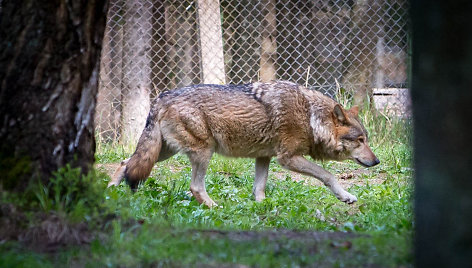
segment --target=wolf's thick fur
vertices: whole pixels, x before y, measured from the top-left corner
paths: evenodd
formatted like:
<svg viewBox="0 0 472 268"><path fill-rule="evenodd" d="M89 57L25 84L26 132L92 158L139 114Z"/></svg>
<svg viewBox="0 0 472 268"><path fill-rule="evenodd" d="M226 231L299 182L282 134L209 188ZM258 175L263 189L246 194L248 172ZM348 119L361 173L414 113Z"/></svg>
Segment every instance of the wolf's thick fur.
<svg viewBox="0 0 472 268"><path fill-rule="evenodd" d="M142 181L148 177L155 162L164 160L178 152L186 153L192 165L192 177L190 189L196 199L210 207L217 204L206 193L204 180L207 167L213 152L232 157L247 157L256 159L255 176L253 192L257 201L263 200L270 159L274 156L284 168L314 177L322 181L334 194L339 200L349 203L357 201L356 197L344 190L333 175L311 161L306 160L303 156L310 155L313 159L334 160L351 159L364 166L374 166L380 162L368 146L367 132L358 119L358 107L345 110L333 100L319 92L310 90L291 82L279 81L270 83L256 83L241 85L198 85L165 92L157 98L150 111L145 128L139 140L135 153L118 168L109 185L118 185L124 177L133 189Z"/></svg>

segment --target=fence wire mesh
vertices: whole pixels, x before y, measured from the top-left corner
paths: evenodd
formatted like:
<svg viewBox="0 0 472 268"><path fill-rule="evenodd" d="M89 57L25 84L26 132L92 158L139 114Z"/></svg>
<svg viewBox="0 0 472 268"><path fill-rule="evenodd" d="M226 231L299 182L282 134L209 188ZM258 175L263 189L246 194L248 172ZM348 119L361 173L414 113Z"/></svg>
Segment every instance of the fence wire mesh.
<svg viewBox="0 0 472 268"><path fill-rule="evenodd" d="M135 142L144 126L151 100L163 91L193 84L210 83L246 83L258 81L289 80L320 91L332 97L341 91L351 96L355 102L370 94L379 111L398 116L408 116L407 68L408 54L408 4L406 0L346 0L342 1L320 0L279 1L275 0L218 0L175 1L128 0L111 0L108 14L101 61L100 80L95 122L98 139L103 142Z"/></svg>

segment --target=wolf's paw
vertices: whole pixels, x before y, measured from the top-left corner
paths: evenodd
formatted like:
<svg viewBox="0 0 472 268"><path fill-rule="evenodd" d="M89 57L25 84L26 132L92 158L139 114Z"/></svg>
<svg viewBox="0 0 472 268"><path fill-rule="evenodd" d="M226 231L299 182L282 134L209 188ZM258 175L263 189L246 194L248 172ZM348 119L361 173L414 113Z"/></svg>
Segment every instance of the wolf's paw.
<svg viewBox="0 0 472 268"><path fill-rule="evenodd" d="M118 186L120 182L114 181L110 181L107 186L107 188L114 186Z"/></svg>
<svg viewBox="0 0 472 268"><path fill-rule="evenodd" d="M221 206L218 206L218 204L212 200L210 198L209 200L205 200L203 203L209 208L218 208Z"/></svg>
<svg viewBox="0 0 472 268"><path fill-rule="evenodd" d="M340 194L337 197L339 200L348 204L353 204L351 203L357 202L357 197L347 192L344 192Z"/></svg>
<svg viewBox="0 0 472 268"><path fill-rule="evenodd" d="M208 195L206 191L207 190L200 190L200 189L196 187L192 189L192 187L191 186L190 192L197 201L198 203L206 205L208 208L217 207L218 207L217 203L212 200Z"/></svg>

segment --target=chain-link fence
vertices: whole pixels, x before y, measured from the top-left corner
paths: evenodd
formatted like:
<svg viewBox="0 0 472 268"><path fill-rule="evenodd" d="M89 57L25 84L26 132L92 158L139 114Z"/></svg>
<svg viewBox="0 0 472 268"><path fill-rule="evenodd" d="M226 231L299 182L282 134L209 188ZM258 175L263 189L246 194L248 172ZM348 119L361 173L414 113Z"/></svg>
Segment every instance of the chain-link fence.
<svg viewBox="0 0 472 268"><path fill-rule="evenodd" d="M399 115L407 115L408 98L407 89L408 57L407 0L311 0L287 1L265 0L258 1L242 0L153 1L149 0L111 0L109 9L101 62L100 83L96 116L96 129L100 142L136 141L144 125L151 101L160 92L192 84L209 83L245 83L257 81L289 80L323 92L333 97L343 89L359 103L367 95L372 97L379 111Z"/></svg>

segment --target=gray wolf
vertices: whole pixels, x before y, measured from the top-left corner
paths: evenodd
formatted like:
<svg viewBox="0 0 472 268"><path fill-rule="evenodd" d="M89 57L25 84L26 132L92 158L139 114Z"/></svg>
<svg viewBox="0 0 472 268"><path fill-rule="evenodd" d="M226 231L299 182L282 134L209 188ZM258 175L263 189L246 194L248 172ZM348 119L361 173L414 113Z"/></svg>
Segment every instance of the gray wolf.
<svg viewBox="0 0 472 268"><path fill-rule="evenodd" d="M253 191L256 202L265 199L265 189L270 161L273 156L286 169L315 177L324 183L339 200L350 204L356 202L357 198L343 189L337 181L336 177L318 165L304 158L309 155L315 160L343 160L350 159L367 168L376 165L380 162L368 145L368 134L358 117L359 110L357 106L347 110L330 98L321 93L287 81L277 81L268 83L255 83L240 85L197 85L164 92L153 103L145 127L137 145L135 153L128 159L123 161L113 176L108 186L119 184L124 177L133 190L148 177L155 162L162 161L179 152L187 155L191 163L192 173L190 189L197 201L211 207L217 205L206 192L205 185L206 170L213 153L231 157L255 158L255 176Z"/></svg>

